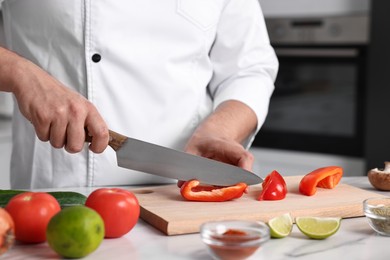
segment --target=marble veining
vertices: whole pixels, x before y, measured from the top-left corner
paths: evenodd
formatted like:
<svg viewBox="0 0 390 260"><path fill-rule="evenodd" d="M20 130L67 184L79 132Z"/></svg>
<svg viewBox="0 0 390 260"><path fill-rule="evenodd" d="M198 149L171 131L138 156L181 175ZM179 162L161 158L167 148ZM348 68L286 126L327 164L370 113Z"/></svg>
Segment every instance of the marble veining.
<svg viewBox="0 0 390 260"><path fill-rule="evenodd" d="M334 250L339 250L339 248L344 247L358 243L366 239L365 237L360 237L362 238L348 240L342 239L334 239L329 243L325 243L324 244L322 240L311 240L310 243L304 243L303 245L296 248L291 252L287 253L286 256L291 257L299 257L311 255L316 254L318 254L322 252Z"/></svg>

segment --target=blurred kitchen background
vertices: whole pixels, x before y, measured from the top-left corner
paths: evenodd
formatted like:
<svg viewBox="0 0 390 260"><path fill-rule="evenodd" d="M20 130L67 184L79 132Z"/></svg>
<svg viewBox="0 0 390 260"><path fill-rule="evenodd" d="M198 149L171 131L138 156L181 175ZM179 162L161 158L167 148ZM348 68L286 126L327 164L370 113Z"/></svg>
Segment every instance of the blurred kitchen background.
<svg viewBox="0 0 390 260"><path fill-rule="evenodd" d="M266 122L254 142L251 150L255 156L255 172L263 176L276 169L283 175L303 175L316 168L331 165L343 166L346 176L365 176L369 168L382 167L385 160L389 160L390 136L390 124L387 116L390 111L388 76L390 72L390 36L390 17L387 12L390 8L390 1L373 0L259 0L264 13L271 42L274 47L280 62L280 69ZM11 148L12 95L0 92L0 188L9 188L9 163ZM4 40L0 30L0 45Z"/></svg>

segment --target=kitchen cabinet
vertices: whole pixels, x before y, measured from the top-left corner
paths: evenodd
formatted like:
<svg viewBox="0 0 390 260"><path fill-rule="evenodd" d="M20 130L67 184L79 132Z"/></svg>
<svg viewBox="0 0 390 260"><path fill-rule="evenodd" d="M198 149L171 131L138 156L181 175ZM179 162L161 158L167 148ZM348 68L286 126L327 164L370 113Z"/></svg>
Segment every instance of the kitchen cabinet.
<svg viewBox="0 0 390 260"><path fill-rule="evenodd" d="M358 73L363 77L359 77L358 83L365 86L362 93L359 97L359 102L357 118L361 122L358 127L360 134L358 140L363 144L359 145L361 151L358 158L363 162L363 166L360 172L364 174L370 169L383 166L384 161L389 160L390 146L390 140L389 136L390 128L390 123L386 116L390 110L390 102L387 101L390 94L390 88L388 83L388 79L390 64L390 51L389 53L390 40L388 33L390 29L390 17L387 12L390 8L390 1L350 0L343 0L321 1L299 0L290 1L284 0L259 0L265 14L265 18L284 17L290 17L299 18L311 16L312 17L331 15L368 13L370 18L369 31L369 42L363 65L364 69ZM362 30L359 26L355 29ZM280 149L286 149L286 147L280 147Z"/></svg>
<svg viewBox="0 0 390 260"><path fill-rule="evenodd" d="M365 156L367 169L382 167L384 162L390 160L389 156L390 152L390 122L387 117L390 111L390 104L389 100L390 94L389 76L390 72L390 39L388 36L390 29L390 18L388 10L390 10L390 1L372 1L371 39L368 66L367 88L366 97L367 102L366 115L367 120L365 130L366 134L365 139Z"/></svg>

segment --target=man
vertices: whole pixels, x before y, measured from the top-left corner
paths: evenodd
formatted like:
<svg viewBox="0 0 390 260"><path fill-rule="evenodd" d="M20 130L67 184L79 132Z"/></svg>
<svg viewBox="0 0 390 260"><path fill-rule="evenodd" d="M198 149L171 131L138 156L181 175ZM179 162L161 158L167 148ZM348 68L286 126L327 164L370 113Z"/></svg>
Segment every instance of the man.
<svg viewBox="0 0 390 260"><path fill-rule="evenodd" d="M278 63L268 38L262 14L257 0L128 0L105 1L22 0L12 1L5 0L2 5L7 48L0 48L0 89L14 94L18 106L13 117L13 148L11 164L11 187L16 188L34 188L139 184L172 181L166 179L117 167L115 153L107 148L109 128L124 135L165 146L233 164L250 170L253 164L253 157L247 150L265 118L277 71ZM85 128L93 138L89 149L85 149Z"/></svg>

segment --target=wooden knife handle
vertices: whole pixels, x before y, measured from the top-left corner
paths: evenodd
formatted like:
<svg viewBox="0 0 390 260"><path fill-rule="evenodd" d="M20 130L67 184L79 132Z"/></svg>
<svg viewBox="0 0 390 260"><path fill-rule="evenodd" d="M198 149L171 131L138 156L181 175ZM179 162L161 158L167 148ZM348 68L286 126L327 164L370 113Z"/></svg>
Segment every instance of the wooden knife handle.
<svg viewBox="0 0 390 260"><path fill-rule="evenodd" d="M123 144L127 139L127 137L116 132L111 130L109 130L109 141L108 145L114 150L116 151L121 148ZM92 140L92 136L89 135L87 129L85 129L85 141L90 143Z"/></svg>
<svg viewBox="0 0 390 260"><path fill-rule="evenodd" d="M113 150L117 151L117 150L121 148L123 144L127 139L127 137L111 130L109 130L109 141L108 145L113 148Z"/></svg>

